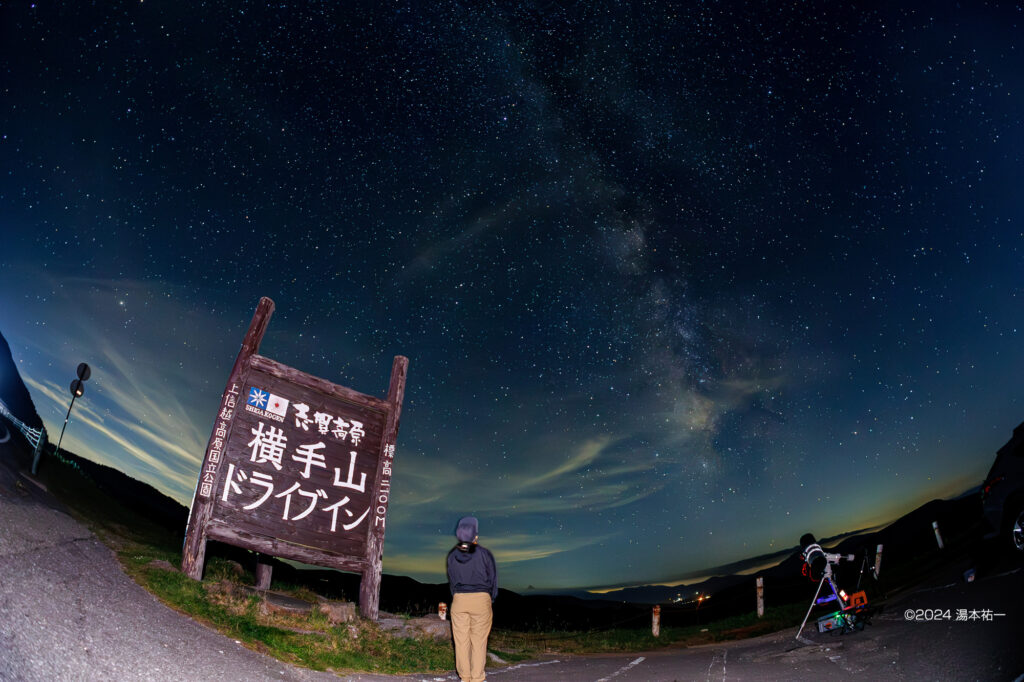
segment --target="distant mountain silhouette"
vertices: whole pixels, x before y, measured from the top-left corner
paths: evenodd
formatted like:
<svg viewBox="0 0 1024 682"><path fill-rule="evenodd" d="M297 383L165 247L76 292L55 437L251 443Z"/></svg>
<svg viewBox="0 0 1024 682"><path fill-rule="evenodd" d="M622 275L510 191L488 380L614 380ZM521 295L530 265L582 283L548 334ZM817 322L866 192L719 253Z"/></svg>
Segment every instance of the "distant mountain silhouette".
<svg viewBox="0 0 1024 682"><path fill-rule="evenodd" d="M38 414L29 392L23 381L14 359L9 344L0 332L0 399L15 416L31 428L40 428L44 425Z"/></svg>
<svg viewBox="0 0 1024 682"><path fill-rule="evenodd" d="M183 537L188 518L188 508L143 482L133 478L114 468L85 459L61 447L61 456L76 463L81 470L90 479L105 493L129 509Z"/></svg>
<svg viewBox="0 0 1024 682"><path fill-rule="evenodd" d="M883 575L889 565L911 562L937 548L932 522L938 522L943 531L961 533L979 520L981 509L978 491L973 489L953 500L933 500L880 529L868 531L856 531L818 540L831 553L857 556L856 566L844 561L837 570L854 575L860 568L861 551L866 551L873 558L877 544L883 544ZM602 593L573 590L538 591L534 593L639 604L667 604L680 595L685 599L695 594L716 595L719 604L735 592L749 602L757 576L765 578L766 593L772 596L768 603L784 603L800 596L810 582L801 575L802 560L800 547L795 544L791 550L757 557L718 568L739 571L751 566L769 564L774 558L778 563L750 574L726 573L698 582L675 585L643 585Z"/></svg>

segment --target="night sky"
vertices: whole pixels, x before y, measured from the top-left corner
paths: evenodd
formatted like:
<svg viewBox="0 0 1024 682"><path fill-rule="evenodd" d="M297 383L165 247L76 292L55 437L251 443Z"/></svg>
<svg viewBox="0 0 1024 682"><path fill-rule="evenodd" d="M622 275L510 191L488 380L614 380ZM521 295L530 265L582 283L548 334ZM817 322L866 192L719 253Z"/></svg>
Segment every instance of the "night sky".
<svg viewBox="0 0 1024 682"><path fill-rule="evenodd" d="M981 482L997 450L1024 418L1022 336L1024 124L1024 11L1019 3L854 2L430 3L359 2L191 3L0 1L0 326L55 442L78 362L90 362L94 374L72 415L63 446L141 479L188 505L230 368L260 295L278 305L260 352L278 361L366 393L384 396L394 354L410 358L384 554L384 571L440 583L457 517L475 513L506 588L593 588L680 581L722 564L793 547L804 531L824 536L883 523L934 497L956 495Z"/></svg>

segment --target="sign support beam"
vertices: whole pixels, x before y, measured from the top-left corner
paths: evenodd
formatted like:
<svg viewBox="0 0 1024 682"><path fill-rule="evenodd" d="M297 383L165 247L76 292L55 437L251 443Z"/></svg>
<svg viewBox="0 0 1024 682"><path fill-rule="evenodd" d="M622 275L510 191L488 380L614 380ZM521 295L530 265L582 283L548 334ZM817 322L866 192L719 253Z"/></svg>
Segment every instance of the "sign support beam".
<svg viewBox="0 0 1024 682"><path fill-rule="evenodd" d="M200 492L203 477L212 464L217 471L213 487L215 489L220 467L216 467L217 462L210 462L211 450L213 450L217 420L215 420L214 430L211 434L203 460L189 518L183 550L182 572L195 580L201 580L205 560L206 538L206 527L210 519L213 506L213 495L203 497ZM250 358L257 353L275 307L273 301L266 297L261 297L240 350L230 373L220 405L224 404L232 390L237 393L243 374L248 366Z"/></svg>
<svg viewBox="0 0 1024 682"><path fill-rule="evenodd" d="M367 542L366 554L367 564L361 575L359 604L361 613L368 619L376 620L379 613L379 595L382 566L382 558L386 513L390 497L390 484L393 458L405 389L408 360L405 356L394 356L387 400L390 405L381 442L380 460L384 465L378 467L373 490L377 492L377 497L371 501L373 521Z"/></svg>

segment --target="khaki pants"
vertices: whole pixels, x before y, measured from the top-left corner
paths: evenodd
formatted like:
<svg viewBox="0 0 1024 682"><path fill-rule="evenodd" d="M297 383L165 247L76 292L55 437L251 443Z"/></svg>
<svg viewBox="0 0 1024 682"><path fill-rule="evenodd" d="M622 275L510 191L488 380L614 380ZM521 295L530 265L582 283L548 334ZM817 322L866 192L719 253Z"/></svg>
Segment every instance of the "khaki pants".
<svg viewBox="0 0 1024 682"><path fill-rule="evenodd" d="M459 676L463 682L483 682L485 678L485 666L487 655L487 642L492 623L491 594L484 592L456 593L453 598L451 612L452 630L455 647L456 667Z"/></svg>

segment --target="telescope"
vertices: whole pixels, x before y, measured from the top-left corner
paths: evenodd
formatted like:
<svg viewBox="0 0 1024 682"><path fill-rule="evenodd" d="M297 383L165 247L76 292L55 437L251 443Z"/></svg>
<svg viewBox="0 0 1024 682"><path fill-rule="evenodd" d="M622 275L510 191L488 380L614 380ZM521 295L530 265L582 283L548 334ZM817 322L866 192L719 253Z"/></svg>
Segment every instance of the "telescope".
<svg viewBox="0 0 1024 682"><path fill-rule="evenodd" d="M818 632L830 632L835 631L846 632L863 628L867 621L865 610L867 606L866 592L862 591L849 595L837 586L833 573L832 566L844 560L855 561L855 555L830 553L824 551L812 534L808 533L801 537L800 542L804 564L802 570L803 574L817 582L818 586L807 613L796 635L796 639L809 644L814 642L800 638L813 608L817 605L835 601L839 609L833 613L818 619ZM818 597L827 585L826 595Z"/></svg>
<svg viewBox="0 0 1024 682"><path fill-rule="evenodd" d="M855 557L851 554L844 555L825 552L815 539L813 534L807 533L800 538L800 545L804 548L802 554L804 561L808 567L810 578L815 581L819 581L827 574L831 575L831 565L837 564L842 560L853 561Z"/></svg>

